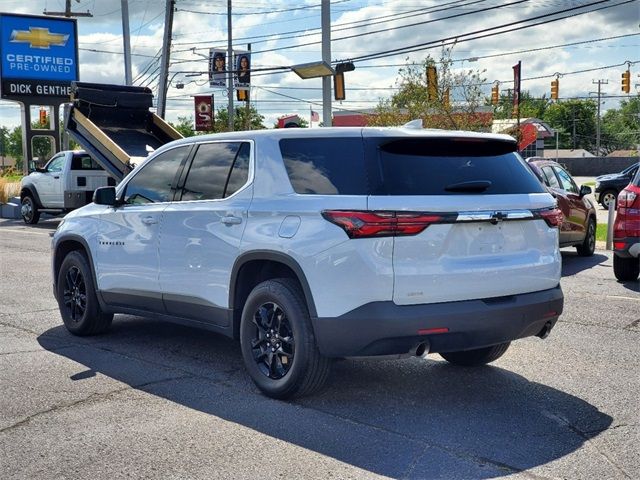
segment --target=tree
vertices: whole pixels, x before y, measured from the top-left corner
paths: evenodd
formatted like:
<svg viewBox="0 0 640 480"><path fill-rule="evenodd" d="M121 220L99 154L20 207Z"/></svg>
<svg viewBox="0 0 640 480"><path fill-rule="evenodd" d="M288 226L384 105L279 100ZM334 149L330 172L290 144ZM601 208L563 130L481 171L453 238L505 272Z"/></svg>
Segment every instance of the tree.
<svg viewBox="0 0 640 480"><path fill-rule="evenodd" d="M520 97L520 118L534 118L543 119L547 108L551 105L551 101L544 95L539 98L533 97L529 91L522 91ZM509 90L505 93L501 93L497 104L494 109L494 119L511 119L513 111L513 97L512 90ZM485 103L490 104L490 100L488 97Z"/></svg>
<svg viewBox="0 0 640 480"><path fill-rule="evenodd" d="M234 131L249 130L255 130L266 129L266 126L263 124L264 116L259 114L254 106L250 106L248 109L244 106L235 107L234 114ZM219 133L228 131L228 110L225 108L219 108L216 113L213 132Z"/></svg>
<svg viewBox="0 0 640 480"><path fill-rule="evenodd" d="M622 100L619 109L612 109L607 111L602 118L601 129L601 149L605 152L609 152L621 149L631 149L635 150L640 142L640 95L628 100Z"/></svg>
<svg viewBox="0 0 640 480"><path fill-rule="evenodd" d="M553 128L559 131L559 148L574 149L582 148L591 151L595 151L596 139L596 116L597 108L596 101L590 99L586 100L568 100L561 102L551 104L545 111L542 119Z"/></svg>
<svg viewBox="0 0 640 480"><path fill-rule="evenodd" d="M189 137L195 135L194 128L193 130L194 121L192 116L179 116L177 124L170 122L168 123L175 129L184 137Z"/></svg>
<svg viewBox="0 0 640 480"><path fill-rule="evenodd" d="M462 71L453 71L452 66L451 53L453 47L444 48L438 61L429 56L419 64L413 63L399 69L399 78L395 81L400 90L389 99L381 100L376 109L376 115L369 118L369 124L379 126L400 125L414 119L422 119L424 127L433 128L473 130L485 130L490 126L491 118L482 112L485 101L481 88L485 81L483 77L484 71L470 69ZM436 68L436 84L432 85L431 95L426 72L429 67Z"/></svg>

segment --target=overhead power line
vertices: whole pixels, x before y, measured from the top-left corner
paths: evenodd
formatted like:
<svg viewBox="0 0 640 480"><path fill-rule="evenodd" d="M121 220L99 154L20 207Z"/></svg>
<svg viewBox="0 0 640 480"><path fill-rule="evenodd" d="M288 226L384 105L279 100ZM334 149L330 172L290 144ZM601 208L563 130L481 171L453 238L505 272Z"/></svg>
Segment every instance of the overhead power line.
<svg viewBox="0 0 640 480"><path fill-rule="evenodd" d="M316 8L320 8L320 5L307 5L305 6L288 8L284 9L268 10L265 11L261 10L256 10L245 12L232 12L232 15L242 16L243 15L252 15L259 14L263 15L267 14L289 12L299 10L303 10ZM176 12L182 11L192 13L198 14L211 15L226 16L227 13L220 12L200 11L196 11L188 9L182 8L176 8ZM330 5L334 5L347 2L352 0L334 0Z"/></svg>

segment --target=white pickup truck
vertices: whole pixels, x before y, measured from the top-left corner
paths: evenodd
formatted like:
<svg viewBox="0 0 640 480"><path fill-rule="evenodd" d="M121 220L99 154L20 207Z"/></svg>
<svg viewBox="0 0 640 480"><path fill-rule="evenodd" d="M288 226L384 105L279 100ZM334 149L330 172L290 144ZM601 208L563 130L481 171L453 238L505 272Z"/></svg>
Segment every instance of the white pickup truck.
<svg viewBox="0 0 640 480"><path fill-rule="evenodd" d="M38 169L22 179L20 196L21 200L21 215L26 224L35 224L40 220L40 213L61 214L90 203L95 189L105 186L114 186L117 182L83 150L59 152L50 159L44 167Z"/></svg>

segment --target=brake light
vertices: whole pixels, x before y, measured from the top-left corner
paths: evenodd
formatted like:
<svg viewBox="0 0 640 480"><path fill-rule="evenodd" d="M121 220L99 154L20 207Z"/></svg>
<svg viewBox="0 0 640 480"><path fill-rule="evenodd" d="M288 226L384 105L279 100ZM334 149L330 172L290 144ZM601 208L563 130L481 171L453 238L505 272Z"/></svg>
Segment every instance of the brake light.
<svg viewBox="0 0 640 480"><path fill-rule="evenodd" d="M617 201L618 208L631 208L638 195L633 190L623 189L618 196Z"/></svg>
<svg viewBox="0 0 640 480"><path fill-rule="evenodd" d="M548 225L553 228L557 228L562 224L564 217L562 212L558 207L553 209L543 210L538 212L540 217L545 220Z"/></svg>
<svg viewBox="0 0 640 480"><path fill-rule="evenodd" d="M438 215L410 212L378 211L374 212L362 211L344 211L328 210L322 212L322 216L330 222L342 228L350 238L360 238L415 235L426 229L429 225L441 221L443 217Z"/></svg>

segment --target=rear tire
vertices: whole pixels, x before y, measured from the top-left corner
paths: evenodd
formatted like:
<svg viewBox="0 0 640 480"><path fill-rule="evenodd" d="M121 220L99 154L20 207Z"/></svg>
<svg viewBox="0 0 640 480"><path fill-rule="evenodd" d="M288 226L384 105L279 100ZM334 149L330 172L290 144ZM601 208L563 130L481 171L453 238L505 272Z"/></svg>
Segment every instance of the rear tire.
<svg viewBox="0 0 640 480"><path fill-rule="evenodd" d="M501 357L507 350L510 345L510 342L500 344L489 347L471 350L452 352L444 352L439 354L450 363L460 366L477 366L486 364L494 361Z"/></svg>
<svg viewBox="0 0 640 480"><path fill-rule="evenodd" d="M617 279L621 281L630 281L638 279L640 272L640 259L632 257L621 257L614 254L613 265L614 273Z"/></svg>
<svg viewBox="0 0 640 480"><path fill-rule="evenodd" d="M65 326L73 335L84 336L102 333L108 330L112 322L113 314L104 313L100 307L96 294L92 271L85 255L79 251L71 251L63 260L57 279L57 298L60 311Z"/></svg>
<svg viewBox="0 0 640 480"><path fill-rule="evenodd" d="M590 218L588 223L587 230L583 243L576 247L577 253L581 256L586 257L591 256L595 253L596 235L596 223L594 218Z"/></svg>
<svg viewBox="0 0 640 480"><path fill-rule="evenodd" d="M609 209L610 205L613 205L614 210L616 208L617 196L617 192L613 190L607 190L601 194L600 200L602 205L605 210Z"/></svg>
<svg viewBox="0 0 640 480"><path fill-rule="evenodd" d="M321 355L317 347L308 309L302 292L297 282L287 277L265 281L256 286L249 295L243 310L240 328L240 343L244 362L250 376L259 389L266 395L273 398L283 399L310 394L320 389L328 377L331 360Z"/></svg>
<svg viewBox="0 0 640 480"><path fill-rule="evenodd" d="M21 205L21 215L23 219L26 224L31 225L37 224L40 218L40 212L36 202L31 194L27 194L22 198Z"/></svg>

